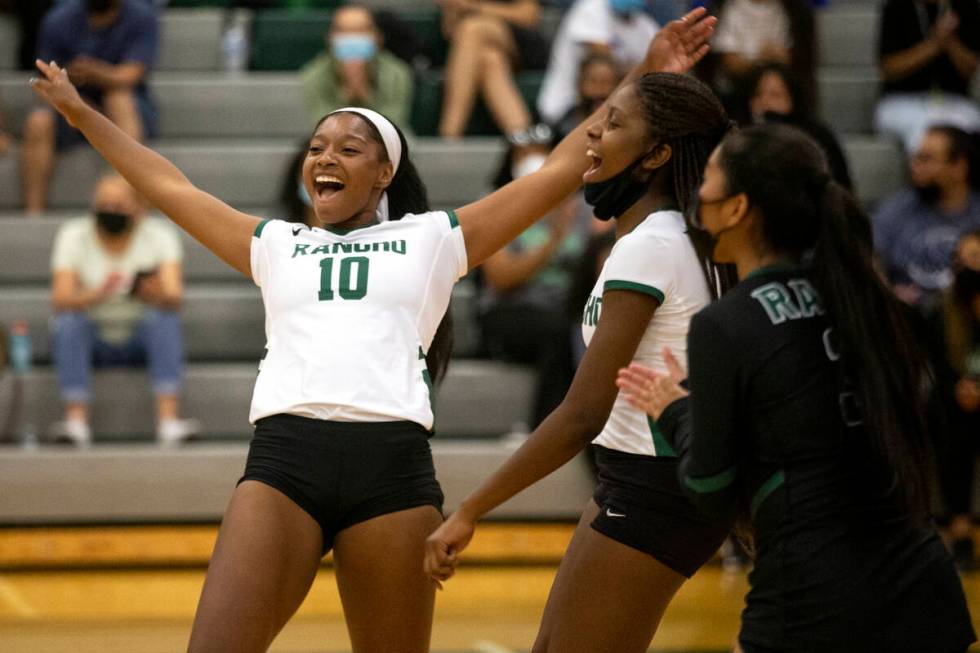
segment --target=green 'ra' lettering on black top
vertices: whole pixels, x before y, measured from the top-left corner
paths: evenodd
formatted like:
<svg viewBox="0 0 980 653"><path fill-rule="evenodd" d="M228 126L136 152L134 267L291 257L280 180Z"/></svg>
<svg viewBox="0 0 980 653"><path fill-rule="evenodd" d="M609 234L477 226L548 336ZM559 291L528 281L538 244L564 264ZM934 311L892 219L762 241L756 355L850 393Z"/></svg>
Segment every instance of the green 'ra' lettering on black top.
<svg viewBox="0 0 980 653"><path fill-rule="evenodd" d="M298 256L342 254L377 252L390 252L402 255L407 254L407 245L405 240L361 243L332 243L315 246L311 244L295 244L292 259Z"/></svg>
<svg viewBox="0 0 980 653"><path fill-rule="evenodd" d="M772 324L777 325L789 320L796 320L809 318L825 314L819 294L809 281L799 278L790 279L785 285L779 282L766 283L751 292L751 296L759 302L765 310Z"/></svg>

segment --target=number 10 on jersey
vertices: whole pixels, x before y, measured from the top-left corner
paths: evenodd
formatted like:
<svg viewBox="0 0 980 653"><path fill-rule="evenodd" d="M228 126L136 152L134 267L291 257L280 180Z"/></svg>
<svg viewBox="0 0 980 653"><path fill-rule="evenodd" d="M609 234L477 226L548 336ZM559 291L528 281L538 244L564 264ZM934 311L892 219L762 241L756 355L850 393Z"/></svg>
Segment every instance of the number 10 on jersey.
<svg viewBox="0 0 980 653"><path fill-rule="evenodd" d="M339 278L336 287L334 281L334 257L326 257L320 260L320 287L317 298L321 301L333 301L337 293L344 300L360 300L366 295L367 290L369 267L369 259L365 257L347 257L339 260Z"/></svg>

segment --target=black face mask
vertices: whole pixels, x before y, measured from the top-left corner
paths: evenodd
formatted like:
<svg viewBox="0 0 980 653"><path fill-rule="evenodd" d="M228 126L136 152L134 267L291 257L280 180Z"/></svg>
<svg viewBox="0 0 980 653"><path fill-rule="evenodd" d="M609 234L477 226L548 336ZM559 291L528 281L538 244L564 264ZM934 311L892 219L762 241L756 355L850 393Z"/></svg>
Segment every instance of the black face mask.
<svg viewBox="0 0 980 653"><path fill-rule="evenodd" d="M117 236L127 231L131 226L132 222L132 218L125 214L103 211L98 211L95 215L98 228L107 234Z"/></svg>
<svg viewBox="0 0 980 653"><path fill-rule="evenodd" d="M966 301L980 293L980 270L976 270L969 268L964 268L956 273L953 286L957 294L961 300Z"/></svg>
<svg viewBox="0 0 980 653"><path fill-rule="evenodd" d="M649 180L639 181L634 178L634 173L649 154L648 152L622 171L608 180L584 185L584 198L587 204L593 207L595 218L605 221L621 215L640 199L649 188Z"/></svg>
<svg viewBox="0 0 980 653"><path fill-rule="evenodd" d="M915 186L914 188L921 201L928 206L935 206L938 202L940 195L940 187L936 184L929 184L922 186Z"/></svg>

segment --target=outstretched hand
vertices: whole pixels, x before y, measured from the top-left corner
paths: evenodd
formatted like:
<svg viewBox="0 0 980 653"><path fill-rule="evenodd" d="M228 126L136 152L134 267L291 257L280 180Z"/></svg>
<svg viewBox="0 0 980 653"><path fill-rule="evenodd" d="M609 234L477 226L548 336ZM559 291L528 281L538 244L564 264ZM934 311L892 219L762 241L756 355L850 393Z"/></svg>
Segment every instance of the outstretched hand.
<svg viewBox="0 0 980 653"><path fill-rule="evenodd" d="M616 383L629 403L635 408L646 413L655 419L659 418L668 405L679 399L689 395L680 385L686 376L680 364L669 348L663 348L664 359L667 366L667 373L659 372L633 362L628 368L620 368Z"/></svg>
<svg viewBox="0 0 980 653"><path fill-rule="evenodd" d="M679 19L672 21L659 31L649 45L645 61L647 70L653 72L665 72L681 74L690 70L707 54L710 48L708 41L713 33L718 18L710 16L704 8L698 7Z"/></svg>
<svg viewBox="0 0 980 653"><path fill-rule="evenodd" d="M36 66L41 76L31 78L30 85L38 95L61 114L74 127L72 116L81 108L86 107L85 103L70 80L66 69L62 68L55 62L46 63L40 60L36 60Z"/></svg>
<svg viewBox="0 0 980 653"><path fill-rule="evenodd" d="M466 548L473 536L476 525L475 521L465 516L462 511L458 511L452 515L434 532L427 538L424 565L425 572L435 583L438 588L442 590L442 582L446 581L454 575L458 561L458 555Z"/></svg>

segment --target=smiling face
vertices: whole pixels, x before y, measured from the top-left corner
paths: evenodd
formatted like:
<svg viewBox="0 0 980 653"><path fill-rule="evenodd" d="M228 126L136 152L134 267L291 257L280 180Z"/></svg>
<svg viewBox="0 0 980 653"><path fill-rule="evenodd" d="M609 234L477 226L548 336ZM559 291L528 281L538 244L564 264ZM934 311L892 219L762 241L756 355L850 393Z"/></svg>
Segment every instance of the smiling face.
<svg viewBox="0 0 980 653"><path fill-rule="evenodd" d="M608 180L621 172L650 150L654 146L640 101L633 85L628 85L613 94L608 102L606 115L588 127L588 147L587 154L592 160L592 165L583 176L583 183L594 183Z"/></svg>
<svg viewBox="0 0 980 653"><path fill-rule="evenodd" d="M351 113L339 113L330 116L318 126L310 141L309 150L303 165L302 175L303 183L310 195L317 220L323 225L340 226L347 228L369 224L375 220L375 213L381 194L390 183L393 176L393 165L388 161L383 145L379 143L373 129L361 116Z"/></svg>

